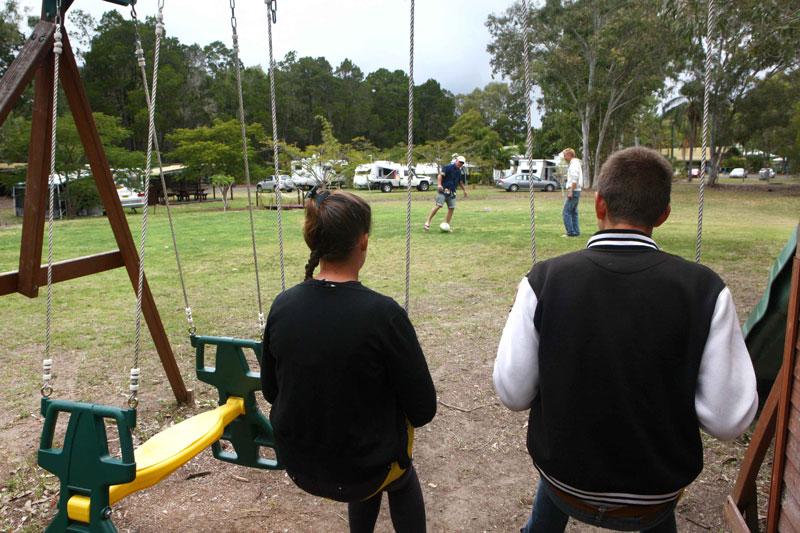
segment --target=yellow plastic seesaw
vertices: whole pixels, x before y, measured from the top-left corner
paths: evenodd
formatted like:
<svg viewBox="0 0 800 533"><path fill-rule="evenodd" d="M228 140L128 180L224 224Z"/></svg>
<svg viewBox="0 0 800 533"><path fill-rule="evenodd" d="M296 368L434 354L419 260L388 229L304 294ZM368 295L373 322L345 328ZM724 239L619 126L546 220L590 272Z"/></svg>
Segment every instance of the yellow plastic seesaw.
<svg viewBox="0 0 800 533"><path fill-rule="evenodd" d="M113 504L132 493L151 487L179 468L191 459L220 439L226 426L245 412L244 399L237 397L229 397L224 405L185 420L155 435L135 450L136 476L134 480L124 484L112 485L109 489L109 503ZM85 523L90 523L90 497L81 495L73 495L68 502L68 515L69 519Z"/></svg>

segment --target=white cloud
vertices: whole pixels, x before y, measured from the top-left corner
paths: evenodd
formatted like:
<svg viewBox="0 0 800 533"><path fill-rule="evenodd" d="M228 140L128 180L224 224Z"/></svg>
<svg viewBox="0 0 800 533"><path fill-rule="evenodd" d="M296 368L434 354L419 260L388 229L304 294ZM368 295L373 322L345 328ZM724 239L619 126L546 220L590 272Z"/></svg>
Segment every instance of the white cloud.
<svg viewBox="0 0 800 533"><path fill-rule="evenodd" d="M278 22L273 28L275 59L280 60L289 50L296 50L300 56L325 56L335 69L342 59L349 58L367 73L382 67L408 71L409 23L409 0L278 0ZM490 38L485 23L490 12L500 13L512 4L512 0L416 0L415 5L415 81L419 84L432 77L454 93L468 92L491 81L491 69L486 48ZM164 16L167 32L187 44L196 43L203 45L216 40L231 45L230 10L228 0L165 0ZM242 61L247 65L260 64L264 67L268 64L266 6L263 1L239 0L236 7ZM98 19L105 10L118 9L128 18L129 9L96 0L79 0L72 7L85 10ZM140 18L155 14L157 2L153 0L140 0L136 7ZM41 4L33 0L22 0L21 4L30 8L30 13L38 13Z"/></svg>

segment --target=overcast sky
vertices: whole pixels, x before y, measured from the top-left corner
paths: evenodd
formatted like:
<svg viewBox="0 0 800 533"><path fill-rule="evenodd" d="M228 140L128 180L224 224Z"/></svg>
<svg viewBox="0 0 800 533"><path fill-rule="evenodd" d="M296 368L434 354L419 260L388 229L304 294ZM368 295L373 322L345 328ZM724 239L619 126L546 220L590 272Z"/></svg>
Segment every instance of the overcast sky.
<svg viewBox="0 0 800 533"><path fill-rule="evenodd" d="M290 50L296 50L300 56L325 56L334 68L345 58L349 58L367 74L381 67L408 71L408 44L409 0L278 0L278 22L272 30L276 61L280 59ZM416 0L415 5L415 83L420 84L432 77L453 93L464 93L485 85L492 80L487 45L490 39L485 23L490 13L502 13L514 0ZM186 44L196 43L203 45L216 40L231 46L230 9L228 0L165 0L164 16L167 32ZM242 61L248 66L258 63L265 67L268 61L267 42L266 6L262 0L237 0L237 16ZM87 11L98 20L105 10L118 9L128 18L129 10L101 0L76 0L72 7ZM155 14L157 0L138 0L137 9L140 18ZM22 0L20 5L30 8L30 13L39 13L41 3L35 0Z"/></svg>

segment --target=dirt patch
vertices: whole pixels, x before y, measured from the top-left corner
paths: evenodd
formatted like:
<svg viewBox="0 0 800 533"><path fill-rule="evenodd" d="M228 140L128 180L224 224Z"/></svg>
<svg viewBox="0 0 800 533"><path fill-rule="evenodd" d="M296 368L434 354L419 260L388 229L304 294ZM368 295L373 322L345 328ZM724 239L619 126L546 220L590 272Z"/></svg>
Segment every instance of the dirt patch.
<svg viewBox="0 0 800 533"><path fill-rule="evenodd" d="M439 398L438 413L433 422L417 433L415 459L425 498L430 531L515 531L524 523L530 510L536 477L525 447L527 413L512 413L499 404L492 386L491 373L496 346L506 315L496 311L509 305L496 296L460 287L458 309L467 310L456 328L439 328L442 305L434 300L415 301L416 322L421 342L428 356ZM136 532L183 531L347 531L346 506L309 496L296 488L282 471L258 471L217 462L206 451L157 486L130 497L115 507L115 522L121 531ZM732 489L745 447L745 441L722 443L706 437L705 469L677 507L679 531L718 531L726 529L721 510L725 497ZM5 491L0 499L5 531L39 530L54 510L56 481L31 467L40 421L30 418L14 421L13 430L20 447L7 451L26 458L11 475L32 488L12 502ZM386 501L376 530L392 531ZM599 530L572 521L567 531L594 531ZM192 410L181 410L179 416L189 415ZM0 435L6 443L11 435Z"/></svg>

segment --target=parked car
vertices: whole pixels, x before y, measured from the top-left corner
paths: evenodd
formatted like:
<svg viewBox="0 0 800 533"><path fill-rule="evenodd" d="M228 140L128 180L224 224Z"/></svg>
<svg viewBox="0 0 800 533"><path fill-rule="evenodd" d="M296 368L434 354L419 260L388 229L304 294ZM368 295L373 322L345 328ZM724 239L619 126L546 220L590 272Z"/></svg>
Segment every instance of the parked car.
<svg viewBox="0 0 800 533"><path fill-rule="evenodd" d="M274 175L258 182L256 187L258 192L266 191L267 192L274 192L275 188L275 178ZM286 192L294 191L296 187L290 176L286 175L280 175L280 183L279 190Z"/></svg>
<svg viewBox="0 0 800 533"><path fill-rule="evenodd" d="M144 193L134 191L123 185L118 184L116 187L118 196L123 208L128 208L134 210L138 208L143 208L145 205Z"/></svg>
<svg viewBox="0 0 800 533"><path fill-rule="evenodd" d="M496 186L510 192L515 192L521 189L529 189L531 185L536 189L547 191L554 191L560 186L557 181L550 179L543 179L535 174L532 177L527 173L519 173L500 179L496 181Z"/></svg>
<svg viewBox="0 0 800 533"><path fill-rule="evenodd" d="M774 177L776 173L775 172L772 168L761 168L759 171L759 179L762 180L768 180Z"/></svg>
<svg viewBox="0 0 800 533"><path fill-rule="evenodd" d="M738 167L732 169L729 175L730 178L738 178L745 179L748 177L748 173L746 169L744 168Z"/></svg>

